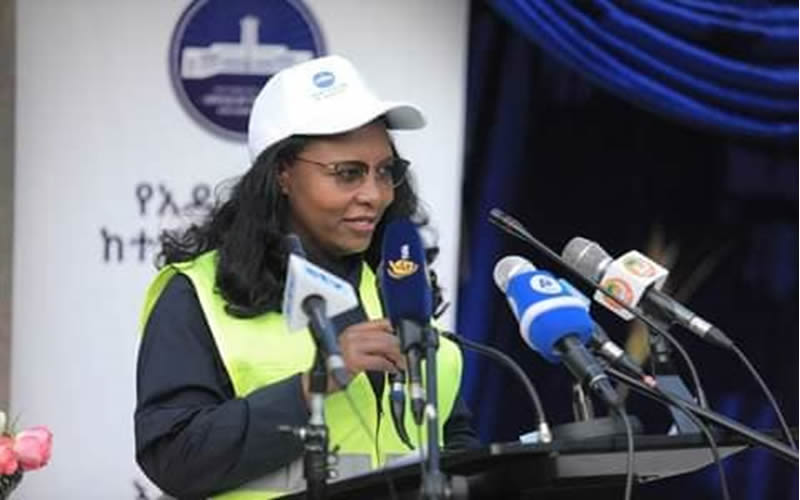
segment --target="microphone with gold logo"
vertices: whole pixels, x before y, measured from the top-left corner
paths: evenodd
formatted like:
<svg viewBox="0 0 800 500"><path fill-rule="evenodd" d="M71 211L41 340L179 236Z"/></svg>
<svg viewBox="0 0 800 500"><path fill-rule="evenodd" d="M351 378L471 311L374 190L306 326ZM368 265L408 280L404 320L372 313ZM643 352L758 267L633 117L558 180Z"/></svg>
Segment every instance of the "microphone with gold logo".
<svg viewBox="0 0 800 500"><path fill-rule="evenodd" d="M425 394L422 387L421 360L424 354L425 328L428 328L431 319L433 298L426 268L425 253L419 233L415 225L409 219L398 219L391 222L385 230L382 248L382 257L383 267L380 278L380 287L385 309L401 344L401 348L406 355L411 408L416 424L422 425L425 403Z"/></svg>

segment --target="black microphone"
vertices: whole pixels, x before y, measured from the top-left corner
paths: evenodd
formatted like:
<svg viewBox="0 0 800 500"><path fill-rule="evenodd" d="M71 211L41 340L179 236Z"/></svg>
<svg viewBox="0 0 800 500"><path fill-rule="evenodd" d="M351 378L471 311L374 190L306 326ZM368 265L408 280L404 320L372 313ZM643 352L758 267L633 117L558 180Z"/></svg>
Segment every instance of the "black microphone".
<svg viewBox="0 0 800 500"><path fill-rule="evenodd" d="M628 304L633 307L641 306L643 310L679 324L705 340L727 349L733 349L734 343L718 328L652 285L646 287L643 292L637 293L635 283L647 275L657 266L641 254L627 255L615 260L597 243L581 237L575 237L563 248L562 258L588 279L603 286L608 279L609 270L613 267L615 274L613 282L607 285L623 291L629 298ZM619 310L601 299L602 304L618 314Z"/></svg>
<svg viewBox="0 0 800 500"><path fill-rule="evenodd" d="M416 226L408 219L400 218L389 223L385 229L382 248L382 261L384 265L380 278L380 286L385 306L394 329L399 337L402 349L406 356L412 414L417 425L422 425L425 402L425 396L422 386L422 375L421 360L424 354L424 339L431 319L433 298L427 272L424 248Z"/></svg>
<svg viewBox="0 0 800 500"><path fill-rule="evenodd" d="M602 327L595 322L593 331L589 341L589 346L599 355L612 365L644 380L649 384L655 383L654 379L646 374L640 365L635 362L619 345L612 341Z"/></svg>

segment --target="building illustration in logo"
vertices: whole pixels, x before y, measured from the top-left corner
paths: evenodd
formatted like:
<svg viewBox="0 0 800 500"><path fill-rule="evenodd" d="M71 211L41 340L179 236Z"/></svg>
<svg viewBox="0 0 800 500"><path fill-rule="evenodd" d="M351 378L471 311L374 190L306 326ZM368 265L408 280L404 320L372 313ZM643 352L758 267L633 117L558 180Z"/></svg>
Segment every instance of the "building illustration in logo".
<svg viewBox="0 0 800 500"><path fill-rule="evenodd" d="M176 23L169 46L169 76L178 101L194 122L210 132L228 139L245 140L250 112L253 102L259 91L272 76L283 69L325 54L325 45L320 27L304 0L192 0Z"/></svg>
<svg viewBox="0 0 800 500"><path fill-rule="evenodd" d="M187 46L183 48L181 56L181 77L185 79L201 79L224 74L269 76L287 67L314 58L314 52L307 50L293 50L283 44L260 44L259 35L259 19L251 14L240 18L240 43L222 42L215 42L206 47Z"/></svg>

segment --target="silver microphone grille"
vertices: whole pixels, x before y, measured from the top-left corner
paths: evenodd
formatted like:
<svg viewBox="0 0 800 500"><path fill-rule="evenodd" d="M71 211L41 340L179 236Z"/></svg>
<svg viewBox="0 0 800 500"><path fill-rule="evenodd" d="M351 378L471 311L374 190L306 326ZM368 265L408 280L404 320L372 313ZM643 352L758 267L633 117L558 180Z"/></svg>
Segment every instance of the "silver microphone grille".
<svg viewBox="0 0 800 500"><path fill-rule="evenodd" d="M499 260L495 266L493 274L494 280L499 289L505 293L509 280L521 272L532 271L537 269L528 260L522 257L514 255L510 255Z"/></svg>
<svg viewBox="0 0 800 500"><path fill-rule="evenodd" d="M585 238L579 237L575 237L565 246L562 252L562 257L567 263L571 265L582 275L596 283L600 281L608 265L612 260L611 256L598 244Z"/></svg>

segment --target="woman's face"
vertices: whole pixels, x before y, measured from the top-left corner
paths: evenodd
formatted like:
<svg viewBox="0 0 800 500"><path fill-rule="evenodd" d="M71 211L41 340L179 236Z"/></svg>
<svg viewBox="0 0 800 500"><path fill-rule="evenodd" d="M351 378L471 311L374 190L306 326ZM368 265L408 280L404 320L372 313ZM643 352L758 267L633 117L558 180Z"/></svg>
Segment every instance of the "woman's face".
<svg viewBox="0 0 800 500"><path fill-rule="evenodd" d="M385 126L382 122L374 122L345 134L315 139L302 150L297 159L280 173L279 181L282 192L287 196L290 209L289 221L291 229L296 232L305 240L334 256L344 256L365 251L368 247L376 227L386 209L395 197L391 180L387 182L384 165L393 159L393 152ZM369 168L361 179L357 179L358 169L351 168L357 161Z"/></svg>

